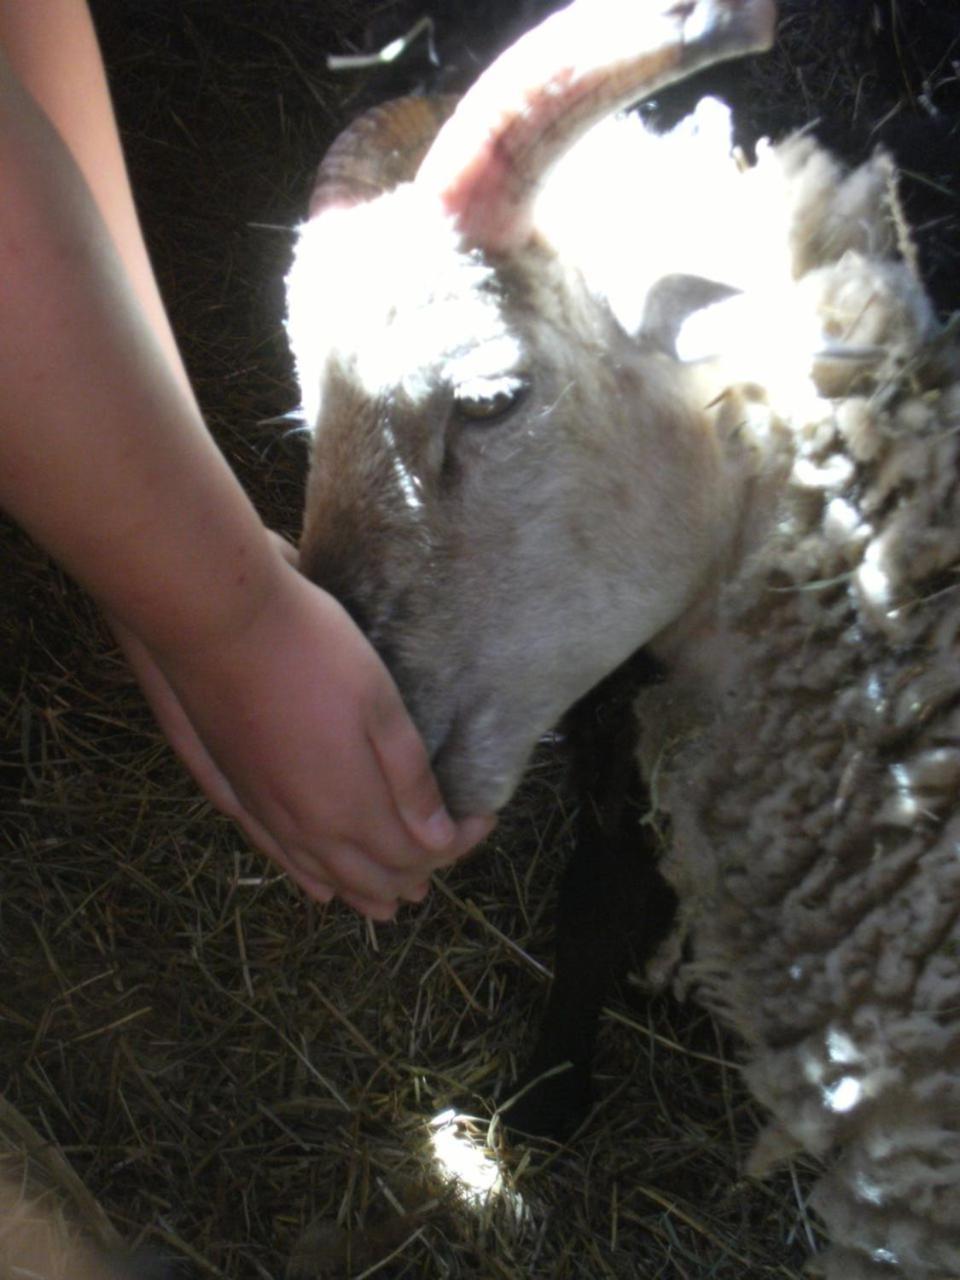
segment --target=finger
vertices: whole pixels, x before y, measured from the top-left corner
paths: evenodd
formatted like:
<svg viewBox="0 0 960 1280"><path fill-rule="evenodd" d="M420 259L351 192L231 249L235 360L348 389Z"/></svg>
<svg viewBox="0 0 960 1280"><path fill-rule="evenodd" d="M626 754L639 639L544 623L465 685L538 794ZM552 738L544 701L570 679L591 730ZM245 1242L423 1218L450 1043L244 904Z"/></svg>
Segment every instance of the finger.
<svg viewBox="0 0 960 1280"><path fill-rule="evenodd" d="M326 879L318 875L313 859L306 862L300 857L284 849L255 817L241 807L238 813L232 816L252 844L292 880L312 900L321 904L329 903L336 895L335 887Z"/></svg>
<svg viewBox="0 0 960 1280"><path fill-rule="evenodd" d="M457 827L457 835L453 845L447 853L432 862L432 871L438 871L454 866L485 840L495 828L497 820L495 816L464 819Z"/></svg>
<svg viewBox="0 0 960 1280"><path fill-rule="evenodd" d="M331 884L319 878L312 871L306 871L295 858L291 857L256 819L247 811L241 808L240 812L232 816L251 844L294 882L308 898L324 906L334 899L336 891Z"/></svg>
<svg viewBox="0 0 960 1280"><path fill-rule="evenodd" d="M298 850L283 848L266 833L266 839L273 844L268 856L314 901L325 903L329 902L337 895L337 889L322 863ZM250 820L259 827L254 818Z"/></svg>
<svg viewBox="0 0 960 1280"><path fill-rule="evenodd" d="M371 902L395 904L397 899L421 883L424 877L422 854L411 868L396 869L362 849L348 843L341 843L324 850L324 872L341 896L350 895Z"/></svg>
<svg viewBox="0 0 960 1280"><path fill-rule="evenodd" d="M310 899L322 904L330 903L336 892L332 884L317 875L313 860L306 864L295 856L288 853L260 822L244 807L226 779L210 760L216 776L204 781L195 770L193 775L212 804L238 825L252 845L265 855L297 884Z"/></svg>
<svg viewBox="0 0 960 1280"><path fill-rule="evenodd" d="M371 899L347 891L340 894L341 899L360 914L379 923L385 923L394 919L399 905L398 901L387 902Z"/></svg>
<svg viewBox="0 0 960 1280"><path fill-rule="evenodd" d="M394 805L411 836L422 848L437 854L449 851L457 835L457 829L445 806L424 745L397 694L384 698L370 740L381 767Z"/></svg>
<svg viewBox="0 0 960 1280"><path fill-rule="evenodd" d="M430 891L431 886L429 880L424 880L421 883L406 891L401 895L403 900L411 904L418 904L423 901Z"/></svg>
<svg viewBox="0 0 960 1280"><path fill-rule="evenodd" d="M288 865L289 859L281 846L263 825L237 801L237 811L229 815L241 829L251 844L286 871L290 869Z"/></svg>
<svg viewBox="0 0 960 1280"><path fill-rule="evenodd" d="M363 867L359 861L344 869L350 874L364 876L363 882L355 881L343 886L370 897L382 897L386 893L397 894L407 900L414 891L418 896L413 900L420 901L423 895L420 890L428 873L454 864L491 833L496 824L496 816L472 817L454 825L454 841L439 852L432 854L413 839L407 826L399 821L389 796L384 793L383 802L370 805L366 827L354 849L363 848Z"/></svg>
<svg viewBox="0 0 960 1280"><path fill-rule="evenodd" d="M174 691L147 648L137 636L115 621L110 620L116 635L161 731L213 806L230 817L236 817L242 807L235 793L197 733Z"/></svg>
<svg viewBox="0 0 960 1280"><path fill-rule="evenodd" d="M336 895L335 889L328 883L303 874L297 867L292 864L283 868L287 873L290 879L294 881L309 899L322 905L330 903Z"/></svg>

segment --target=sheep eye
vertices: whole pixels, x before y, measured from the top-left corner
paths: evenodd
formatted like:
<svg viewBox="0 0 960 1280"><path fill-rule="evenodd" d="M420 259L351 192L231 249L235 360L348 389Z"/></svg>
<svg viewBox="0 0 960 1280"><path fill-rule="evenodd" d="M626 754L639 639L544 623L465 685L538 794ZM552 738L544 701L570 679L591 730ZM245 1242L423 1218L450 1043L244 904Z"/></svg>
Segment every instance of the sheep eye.
<svg viewBox="0 0 960 1280"><path fill-rule="evenodd" d="M488 422L503 417L521 401L529 386L526 379L517 375L506 375L494 378L478 378L460 383L454 390L454 402L458 414L465 420Z"/></svg>

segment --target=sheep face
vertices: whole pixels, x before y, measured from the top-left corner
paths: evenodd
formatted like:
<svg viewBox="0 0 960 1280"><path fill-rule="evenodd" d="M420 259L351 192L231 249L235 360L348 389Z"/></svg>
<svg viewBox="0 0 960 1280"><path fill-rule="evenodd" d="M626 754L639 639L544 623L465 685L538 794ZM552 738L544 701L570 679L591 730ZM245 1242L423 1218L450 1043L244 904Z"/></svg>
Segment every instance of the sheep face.
<svg viewBox="0 0 960 1280"><path fill-rule="evenodd" d="M397 181L397 119L407 131L410 103L360 123L361 190L349 192L353 140L337 144L328 156L288 282L289 325L308 421L316 428L301 558L304 571L345 603L387 662L423 734L451 809L460 813L494 810L506 800L537 737L603 674L681 613L694 596L716 551L721 510L718 449L681 365L632 338L537 230L537 194L552 165L589 126L619 105L703 63L768 43L773 19L770 0L721 0L643 5L610 0L608 20L580 0L514 46L473 88L434 140L417 135L410 182ZM387 190L371 196L371 151L389 156ZM629 60L623 57L623 22L642 25ZM576 64L584 37L603 46Z"/></svg>
<svg viewBox="0 0 960 1280"><path fill-rule="evenodd" d="M542 244L495 263L458 247L444 220L415 216L414 192L401 192L365 209L364 258L351 263L337 230L355 234L355 222L310 226L329 281L337 262L360 283L355 329L339 314L325 362L315 371L320 397L301 560L305 572L344 602L388 663L428 744L449 803L459 812L486 811L507 799L533 743L582 692L682 610L712 553L717 465L713 440L676 363L639 346ZM402 214L404 227L419 227L418 254L398 253L395 227Z"/></svg>

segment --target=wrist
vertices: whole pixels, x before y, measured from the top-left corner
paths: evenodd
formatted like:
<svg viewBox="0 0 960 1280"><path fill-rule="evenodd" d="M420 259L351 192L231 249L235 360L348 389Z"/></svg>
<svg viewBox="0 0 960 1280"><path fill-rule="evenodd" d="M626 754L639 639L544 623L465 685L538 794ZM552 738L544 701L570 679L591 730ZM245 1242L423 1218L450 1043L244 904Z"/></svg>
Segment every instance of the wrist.
<svg viewBox="0 0 960 1280"><path fill-rule="evenodd" d="M215 575L200 571L181 575L173 568L161 589L140 590L137 586L117 599L100 599L108 618L136 636L162 665L175 664L179 666L215 663L277 611L277 602L286 589L286 575L297 573L279 548L279 540L260 524L230 553L221 556L216 548L206 545L194 560L221 564Z"/></svg>

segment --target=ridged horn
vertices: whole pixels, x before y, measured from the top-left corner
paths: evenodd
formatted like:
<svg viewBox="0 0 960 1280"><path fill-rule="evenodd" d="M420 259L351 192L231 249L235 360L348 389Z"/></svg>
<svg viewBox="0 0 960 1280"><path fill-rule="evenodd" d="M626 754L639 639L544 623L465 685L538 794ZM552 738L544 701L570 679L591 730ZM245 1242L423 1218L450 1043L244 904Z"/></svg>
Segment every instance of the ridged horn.
<svg viewBox="0 0 960 1280"><path fill-rule="evenodd" d="M412 180L441 127L452 113L458 100L455 96L445 95L431 98L411 96L393 100L365 112L340 133L327 152L319 167L309 203L309 216L313 217L330 207L346 207L370 200L404 182Z"/></svg>
<svg viewBox="0 0 960 1280"><path fill-rule="evenodd" d="M534 198L554 164L597 120L710 63L768 48L772 42L776 12L774 0L578 0L552 15L504 52L468 91L430 149L417 176L417 184L435 190L469 245L503 253L526 242L532 233Z"/></svg>

